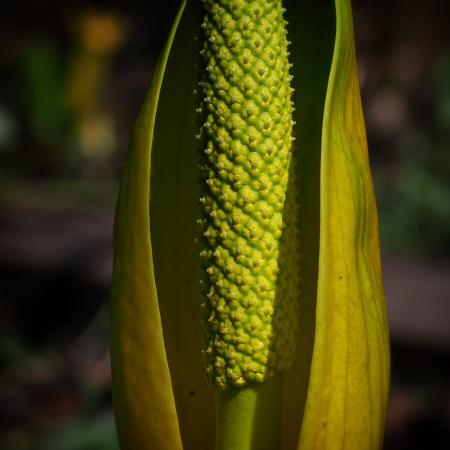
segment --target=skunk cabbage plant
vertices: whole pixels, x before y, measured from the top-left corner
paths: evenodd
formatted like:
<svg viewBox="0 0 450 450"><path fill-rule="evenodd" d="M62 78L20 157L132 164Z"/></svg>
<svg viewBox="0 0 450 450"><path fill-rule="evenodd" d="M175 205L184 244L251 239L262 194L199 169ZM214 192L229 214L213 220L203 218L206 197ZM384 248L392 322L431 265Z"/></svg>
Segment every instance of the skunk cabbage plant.
<svg viewBox="0 0 450 450"><path fill-rule="evenodd" d="M122 450L314 450L373 450L381 448L389 380L389 342L379 254L377 214L371 178L360 97L349 0L184 0L154 72L153 80L137 122L122 177L115 220L111 339L114 411Z"/></svg>

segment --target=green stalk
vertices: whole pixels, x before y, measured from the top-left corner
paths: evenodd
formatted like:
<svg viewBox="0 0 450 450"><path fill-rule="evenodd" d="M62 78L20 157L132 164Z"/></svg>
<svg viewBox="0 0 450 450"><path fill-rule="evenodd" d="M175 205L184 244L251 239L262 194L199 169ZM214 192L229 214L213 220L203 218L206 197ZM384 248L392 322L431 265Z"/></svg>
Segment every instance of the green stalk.
<svg viewBox="0 0 450 450"><path fill-rule="evenodd" d="M280 445L281 417L281 402L282 376L280 375L265 383L237 390L217 391L216 398L216 450L278 450Z"/></svg>

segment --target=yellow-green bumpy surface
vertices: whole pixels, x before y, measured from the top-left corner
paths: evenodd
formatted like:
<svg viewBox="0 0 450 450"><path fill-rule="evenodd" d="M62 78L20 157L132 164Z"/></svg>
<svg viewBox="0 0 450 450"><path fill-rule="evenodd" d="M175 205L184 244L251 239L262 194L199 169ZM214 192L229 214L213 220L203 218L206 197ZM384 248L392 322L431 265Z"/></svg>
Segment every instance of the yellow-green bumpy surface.
<svg viewBox="0 0 450 450"><path fill-rule="evenodd" d="M235 388L265 381L290 365L295 355L299 316L299 241L293 180L292 135L293 121L286 27L281 0L204 0L204 18L203 75L200 83L202 102L199 111L203 114L202 139L204 143L201 168L203 193L200 199L203 215L199 221L202 228L202 261L205 272L205 300L203 305L205 320L205 349L208 376L219 389Z"/></svg>

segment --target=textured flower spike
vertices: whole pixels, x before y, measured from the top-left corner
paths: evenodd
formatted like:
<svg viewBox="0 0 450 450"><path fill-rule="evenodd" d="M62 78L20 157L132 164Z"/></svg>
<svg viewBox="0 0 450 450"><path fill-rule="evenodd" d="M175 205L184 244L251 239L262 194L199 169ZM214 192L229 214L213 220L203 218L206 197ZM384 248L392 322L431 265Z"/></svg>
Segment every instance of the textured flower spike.
<svg viewBox="0 0 450 450"><path fill-rule="evenodd" d="M122 179L116 216L112 302L112 360L114 405L121 448L137 450L161 449L280 450L376 449L381 447L389 374L388 337L379 256L378 229L357 77L349 0L286 1L284 15L281 0L184 0L154 75L153 82L138 121ZM285 18L292 45L288 48ZM297 139L293 146L293 128Z"/></svg>
<svg viewBox="0 0 450 450"><path fill-rule="evenodd" d="M205 285L207 301L205 305L206 351L209 377L220 390L264 382L293 363L298 339L299 267L298 241L295 234L296 215L295 202L286 202L292 151L292 129L293 125L290 80L286 32L281 1L218 1L205 0L203 64L205 71L200 84L203 98L205 147L201 168L203 194L202 199L204 248L201 253L206 274Z"/></svg>

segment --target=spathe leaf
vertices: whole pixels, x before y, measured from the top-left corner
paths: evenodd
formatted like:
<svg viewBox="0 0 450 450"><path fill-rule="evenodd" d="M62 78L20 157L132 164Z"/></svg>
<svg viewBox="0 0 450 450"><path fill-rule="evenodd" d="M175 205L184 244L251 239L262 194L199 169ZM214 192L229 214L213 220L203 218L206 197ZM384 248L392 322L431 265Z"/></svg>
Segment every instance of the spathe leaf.
<svg viewBox="0 0 450 450"><path fill-rule="evenodd" d="M381 448L389 371L388 335L379 258L378 230L357 77L350 6L348 0L319 3L289 0L286 4L294 75L299 170L300 224L302 239L302 331L297 364L284 378L282 449L306 450L343 448L353 450ZM214 392L205 377L201 353L199 263L196 244L199 190L195 114L196 67L201 11L198 0L183 3L155 73L152 85L136 126L121 184L115 227L115 257L112 296L112 355L114 402L120 442L124 449L205 449L214 447Z"/></svg>
<svg viewBox="0 0 450 450"><path fill-rule="evenodd" d="M315 339L306 407L303 419L299 449L376 449L381 448L389 378L389 342L379 252L377 213L369 165L364 121L362 112L356 63L350 5L348 1L336 1L336 39L327 90L322 131L322 145L320 179L320 237Z"/></svg>
<svg viewBox="0 0 450 450"><path fill-rule="evenodd" d="M211 424L214 418L212 389L205 383L200 353L200 319L198 310L199 286L198 250L194 246L196 210L197 157L191 112L195 106L192 89L194 72L193 55L199 54L192 34L199 15L190 10L182 16L185 6L183 2L164 51L155 70L153 82L134 130L133 138L122 178L116 214L112 298L112 343L113 394L119 438L123 448L136 449L182 449L182 437L185 448L205 448L212 446L213 432ZM201 415L192 414L192 409L202 411ZM192 38L185 39L185 33Z"/></svg>

